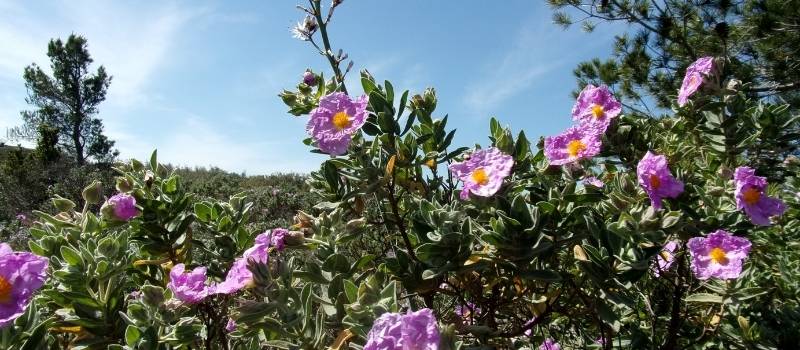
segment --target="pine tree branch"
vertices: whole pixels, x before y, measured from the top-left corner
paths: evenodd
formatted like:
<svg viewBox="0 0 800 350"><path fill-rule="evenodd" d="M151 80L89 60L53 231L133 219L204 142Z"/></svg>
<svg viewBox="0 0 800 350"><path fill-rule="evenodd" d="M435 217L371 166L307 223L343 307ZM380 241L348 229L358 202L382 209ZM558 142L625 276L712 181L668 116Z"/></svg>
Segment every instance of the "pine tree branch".
<svg viewBox="0 0 800 350"><path fill-rule="evenodd" d="M746 88L743 90L750 92L771 92L773 91L778 92L782 92L795 90L800 89L800 81L797 81L789 83L783 84L778 84L759 86L754 87L750 88Z"/></svg>

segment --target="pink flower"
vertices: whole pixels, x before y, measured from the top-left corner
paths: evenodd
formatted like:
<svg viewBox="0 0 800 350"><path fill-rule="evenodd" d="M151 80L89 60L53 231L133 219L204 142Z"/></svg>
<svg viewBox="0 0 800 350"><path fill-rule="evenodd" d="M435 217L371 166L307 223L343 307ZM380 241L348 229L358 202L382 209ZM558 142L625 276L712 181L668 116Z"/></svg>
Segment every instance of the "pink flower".
<svg viewBox="0 0 800 350"><path fill-rule="evenodd" d="M236 323L234 319L230 318L229 318L226 324L225 329L228 332L233 332L236 328Z"/></svg>
<svg viewBox="0 0 800 350"><path fill-rule="evenodd" d="M758 225L767 226L771 224L770 217L782 215L786 209L785 204L779 199L770 197L765 195L765 191L767 187L767 182L765 177L755 176L755 170L745 166L736 168L734 175L734 181L736 186L735 195L738 210L743 210L750 218L752 223Z"/></svg>
<svg viewBox="0 0 800 350"><path fill-rule="evenodd" d="M552 339L548 338L544 340L544 342L540 345L539 350L561 350L561 348L559 344Z"/></svg>
<svg viewBox="0 0 800 350"><path fill-rule="evenodd" d="M439 349L440 337L436 318L431 310L426 308L415 312L410 311L406 314L394 313L385 313L376 320L368 334L367 341L363 350L435 350Z"/></svg>
<svg viewBox="0 0 800 350"><path fill-rule="evenodd" d="M602 143L599 135L596 130L586 127L579 126L569 128L563 133L554 137L546 137L544 143L545 149L545 153L551 165L561 165L576 162L582 159L587 159L597 155L600 151Z"/></svg>
<svg viewBox="0 0 800 350"><path fill-rule="evenodd" d="M662 247L662 251L658 254L656 260L656 264L653 268L653 273L656 277L660 277L662 271L666 271L670 268L674 261L675 257L674 255L675 251L678 247L679 242L674 240L669 242Z"/></svg>
<svg viewBox="0 0 800 350"><path fill-rule="evenodd" d="M321 151L331 155L341 155L346 152L353 135L366 123L368 101L366 96L362 96L355 100L351 100L349 96L341 92L335 92L321 98L318 107L311 112L307 127L307 131L312 137Z"/></svg>
<svg viewBox="0 0 800 350"><path fill-rule="evenodd" d="M702 281L712 277L722 279L733 279L738 278L742 270L743 262L748 256L751 246L750 242L747 238L733 236L729 232L722 230L718 230L705 237L698 237L692 238L687 242L692 261L692 269L695 276Z"/></svg>
<svg viewBox="0 0 800 350"><path fill-rule="evenodd" d="M14 252L8 244L0 242L0 328L4 328L24 313L35 292L42 287L47 278L48 259L28 252Z"/></svg>
<svg viewBox="0 0 800 350"><path fill-rule="evenodd" d="M252 272L247 268L250 261L255 263L266 264L268 263L271 240L268 233L262 233L256 237L255 244L244 252L242 257L235 260L227 274L225 280L217 285L215 289L215 293L230 294L237 292L253 283L253 277Z"/></svg>
<svg viewBox="0 0 800 350"><path fill-rule="evenodd" d="M138 210L136 207L136 201L134 197L128 194L122 193L118 193L107 200L101 208L102 215L108 219L120 221L128 221L139 214Z"/></svg>
<svg viewBox="0 0 800 350"><path fill-rule="evenodd" d="M604 182L593 176L590 176L583 179L583 183L586 184L599 188L603 188L604 186Z"/></svg>
<svg viewBox="0 0 800 350"><path fill-rule="evenodd" d="M181 263L174 266L170 272L170 280L168 287L178 299L186 303L192 304L200 302L208 295L213 292L213 288L206 284L206 267L197 267L189 273L185 272L185 265Z"/></svg>
<svg viewBox="0 0 800 350"><path fill-rule="evenodd" d="M598 133L604 133L610 124L612 119L618 116L622 110L621 105L613 96L606 85L596 86L589 84L581 91L574 105L572 111L573 120L579 121L582 127L594 129Z"/></svg>
<svg viewBox="0 0 800 350"><path fill-rule="evenodd" d="M673 177L670 173L667 162L666 157L662 155L657 155L648 151L638 164L637 169L638 181L650 198L652 206L656 209L662 209L661 198L675 198L683 192L684 188L683 183Z"/></svg>
<svg viewBox="0 0 800 350"><path fill-rule="evenodd" d="M713 57L701 57L689 66L686 71L680 90L679 89L678 102L679 106L684 106L688 100L688 98L698 90L704 82L705 78L710 75L714 67L714 61Z"/></svg>
<svg viewBox="0 0 800 350"><path fill-rule="evenodd" d="M492 196L498 191L502 184L504 179L508 176L514 163L512 157L502 152L494 146L485 150L477 150L471 154L469 159L462 162L452 163L449 167L450 172L465 183L461 192L460 197L464 200L468 199L470 194L486 197Z"/></svg>

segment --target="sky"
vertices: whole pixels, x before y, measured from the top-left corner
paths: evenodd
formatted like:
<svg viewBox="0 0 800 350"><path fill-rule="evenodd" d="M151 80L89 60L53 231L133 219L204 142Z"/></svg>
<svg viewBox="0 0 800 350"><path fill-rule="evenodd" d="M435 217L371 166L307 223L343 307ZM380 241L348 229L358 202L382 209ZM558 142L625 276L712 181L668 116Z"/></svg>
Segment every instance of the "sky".
<svg viewBox="0 0 800 350"><path fill-rule="evenodd" d="M102 64L113 77L106 101L100 105L98 117L104 121L106 135L115 140L122 159L145 159L157 148L160 161L185 166L211 166L252 175L279 172L309 172L317 169L326 156L308 152L311 148L302 144L307 117L292 117L276 94L297 84L306 68L332 75L326 61L307 43L291 37L290 28L304 16L293 0L247 1L78 1L0 0L0 140L9 128L21 125L20 111L28 109L22 71L32 63L49 68L46 50L50 38L66 38L72 33L85 36L96 67ZM589 35L576 26L566 30L552 23L552 12L544 1L528 0L490 1L470 0L448 1L411 0L403 1L346 0L336 11L328 29L333 47L347 52L356 65L346 81L351 94L361 93L357 70L368 69L379 81L390 80L396 89L419 93L427 87L435 87L439 101L435 117L449 116L448 126L458 129L453 146L487 144L489 119L494 116L517 132L522 129L534 143L540 136L557 134L571 124L572 91L576 86L572 71L580 61L611 55L613 36L625 27L602 25Z"/></svg>

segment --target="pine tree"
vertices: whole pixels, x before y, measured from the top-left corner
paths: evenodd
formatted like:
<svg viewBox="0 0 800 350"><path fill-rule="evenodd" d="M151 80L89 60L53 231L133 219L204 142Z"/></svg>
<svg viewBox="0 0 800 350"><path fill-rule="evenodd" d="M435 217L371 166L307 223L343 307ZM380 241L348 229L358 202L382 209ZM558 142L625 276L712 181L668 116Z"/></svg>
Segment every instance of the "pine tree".
<svg viewBox="0 0 800 350"><path fill-rule="evenodd" d="M94 74L90 74L89 66L93 61L88 51L86 38L72 34L65 43L59 39L51 40L48 46L48 55L51 61L52 77L48 75L35 63L25 68L24 77L29 96L27 102L37 108L32 111L23 111L26 130L39 130L43 124L58 130L58 145L61 150L71 155L78 165L84 165L89 157L99 161L110 161L119 153L113 149L114 142L103 135L103 125L101 119L94 117L98 112L98 106L106 97L106 93L112 79L106 72L104 67L100 66Z"/></svg>
<svg viewBox="0 0 800 350"><path fill-rule="evenodd" d="M708 56L727 57L726 72L745 82L744 88L756 99L779 99L789 102L795 109L800 103L800 61L796 60L800 52L800 1L772 0L749 0L741 1L719 0L697 1L673 0L593 0L589 1L569 0L548 0L556 11L554 17L555 22L566 27L580 21L585 31L592 31L601 22L623 22L629 25L627 32L617 36L611 59L596 59L579 64L574 72L581 87L589 83L609 85L621 97L629 111L652 115L648 106L669 108L673 102L687 66L699 57Z"/></svg>

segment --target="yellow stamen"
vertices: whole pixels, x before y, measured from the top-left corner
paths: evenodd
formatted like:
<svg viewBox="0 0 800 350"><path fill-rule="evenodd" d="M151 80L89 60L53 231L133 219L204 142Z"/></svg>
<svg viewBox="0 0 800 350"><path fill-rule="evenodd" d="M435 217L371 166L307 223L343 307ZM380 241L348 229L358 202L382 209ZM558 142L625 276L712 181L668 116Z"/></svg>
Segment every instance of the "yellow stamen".
<svg viewBox="0 0 800 350"><path fill-rule="evenodd" d="M338 131L340 131L348 127L352 124L350 117L345 111L341 111L335 114L334 114L331 120L332 124L335 126Z"/></svg>
<svg viewBox="0 0 800 350"><path fill-rule="evenodd" d="M573 140L568 143L566 148L568 153L570 157L577 157L579 152L580 152L586 149L586 145L580 140L575 139L577 140Z"/></svg>
<svg viewBox="0 0 800 350"><path fill-rule="evenodd" d="M471 177L474 182L480 185L484 185L488 183L489 179L488 175L484 168L477 168L471 173Z"/></svg>
<svg viewBox="0 0 800 350"><path fill-rule="evenodd" d="M651 184L651 186L653 189L657 189L661 186L661 182L659 177L657 175L653 174L651 174L649 179Z"/></svg>
<svg viewBox="0 0 800 350"><path fill-rule="evenodd" d="M436 165L436 160L432 158L425 162L425 164L430 168L433 169Z"/></svg>
<svg viewBox="0 0 800 350"><path fill-rule="evenodd" d="M672 256L672 254L670 252L666 251L662 251L660 254L663 259L667 261L671 260Z"/></svg>
<svg viewBox="0 0 800 350"><path fill-rule="evenodd" d="M751 205L756 204L759 200L761 196L761 195L760 191L754 188L751 187L746 189L743 192L743 200L744 200L746 204Z"/></svg>
<svg viewBox="0 0 800 350"><path fill-rule="evenodd" d="M10 283L4 276L0 275L0 304L8 303L11 299L12 287L13 287Z"/></svg>
<svg viewBox="0 0 800 350"><path fill-rule="evenodd" d="M595 118L598 119L604 117L604 110L602 106L600 105L595 104L592 108L592 112Z"/></svg>
<svg viewBox="0 0 800 350"><path fill-rule="evenodd" d="M723 265L727 264L728 260L726 254L724 250L718 247L715 247L710 251L709 256L710 256L712 261L718 264L722 264Z"/></svg>

